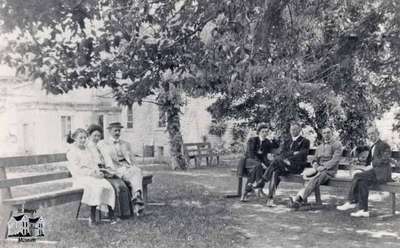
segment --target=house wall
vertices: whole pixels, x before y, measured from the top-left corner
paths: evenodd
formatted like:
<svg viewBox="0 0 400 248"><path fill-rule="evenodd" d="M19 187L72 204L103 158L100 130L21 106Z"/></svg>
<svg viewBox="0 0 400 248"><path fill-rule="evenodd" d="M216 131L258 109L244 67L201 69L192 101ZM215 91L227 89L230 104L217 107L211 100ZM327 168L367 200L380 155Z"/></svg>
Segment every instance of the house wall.
<svg viewBox="0 0 400 248"><path fill-rule="evenodd" d="M115 116L120 116L120 108L116 107L111 99L96 97L100 94L103 94L108 91L100 90L87 90L85 89L73 91L67 94L54 96L55 95L47 95L45 91L41 90L40 83L24 83L15 85L12 81L8 85L6 81L2 86L7 85L6 90L0 93L0 156L8 156L32 154L59 153L65 152L67 147L66 139L62 137L61 116L71 116L71 130L78 128L86 128L93 123L98 123L98 116L103 114L105 124L110 120L115 119Z"/></svg>
<svg viewBox="0 0 400 248"><path fill-rule="evenodd" d="M140 106L135 104L131 107L134 114L133 119L133 127L123 129L123 138L128 141L131 142L133 151L142 157L145 146L154 146L155 157L163 157L160 150L163 150L164 157L169 157L169 151L168 134L165 127L158 127L159 115L158 106L151 103L145 102ZM208 134L208 129L211 122L211 115L205 110L214 100L210 98L206 98L187 98L186 100L187 104L182 107L181 124L181 129L184 143L199 142L203 141L202 136L209 136L209 141L212 143L217 141ZM122 114L120 120L124 127L127 127L127 107L123 107ZM228 144L231 139L230 127L229 127L224 137L225 143ZM149 101L154 100L149 98Z"/></svg>

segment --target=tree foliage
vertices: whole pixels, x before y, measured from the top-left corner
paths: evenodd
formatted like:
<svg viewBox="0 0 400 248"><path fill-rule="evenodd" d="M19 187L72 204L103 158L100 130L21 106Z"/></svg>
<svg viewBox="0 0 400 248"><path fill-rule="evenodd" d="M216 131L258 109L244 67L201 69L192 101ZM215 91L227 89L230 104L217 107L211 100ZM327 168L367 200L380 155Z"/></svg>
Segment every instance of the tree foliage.
<svg viewBox="0 0 400 248"><path fill-rule="evenodd" d="M1 53L0 60L16 67L19 73L28 74L43 81L44 88L52 93L59 94L80 87L111 87L117 101L122 104L140 103L149 95L156 95L162 110L168 114L168 129L177 163L182 164L178 155L181 140L179 118L182 91L193 96L212 95L218 99L209 109L217 119L230 118L244 120L250 127L260 122L268 123L279 132L287 133L290 120L300 120L312 127L318 133L323 126L334 126L346 144L351 146L362 141L365 136L365 126L399 100L400 7L396 0L324 0L255 0L251 1L185 0L158 1L144 0L0 0L3 32L12 34L9 44Z"/></svg>
<svg viewBox="0 0 400 248"><path fill-rule="evenodd" d="M181 104L180 95L183 89L188 89L194 81L193 71L201 58L204 51L200 36L200 32L206 24L216 16L218 8L209 8L208 1L180 0L163 1L135 0L104 0L100 1L88 0L16 0L2 0L0 13L2 17L2 29L11 36L7 47L2 51L0 60L17 68L17 72L42 80L44 88L50 93L61 94L80 87L93 88L108 86L112 89L116 100L122 104L140 103L148 96L155 95L161 110L168 115L167 129L170 136L172 154L175 158L175 165L185 168L184 162L181 158L180 149L182 142L179 119ZM213 4L218 6L218 1Z"/></svg>
<svg viewBox="0 0 400 248"><path fill-rule="evenodd" d="M205 80L215 82L220 86L213 89L219 99L210 109L216 118L243 118L251 125L265 121L282 133L287 133L290 121L299 120L312 127L321 138L319 131L323 126L334 126L347 146L351 146L364 141L366 126L400 100L399 91L399 4L395 1L359 1L355 0L343 1L336 0L326 1L302 1L268 0L266 1L254 1L250 4L242 1L230 1L231 5L230 12L223 15L216 24L214 38L207 58L209 63L205 69Z"/></svg>

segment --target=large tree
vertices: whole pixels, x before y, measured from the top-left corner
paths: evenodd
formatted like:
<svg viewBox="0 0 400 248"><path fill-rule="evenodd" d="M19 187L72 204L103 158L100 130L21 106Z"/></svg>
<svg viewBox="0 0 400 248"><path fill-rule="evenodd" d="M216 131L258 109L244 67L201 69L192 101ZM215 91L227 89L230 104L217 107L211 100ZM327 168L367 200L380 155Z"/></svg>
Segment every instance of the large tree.
<svg viewBox="0 0 400 248"><path fill-rule="evenodd" d="M209 88L204 93L214 92L219 99L210 109L216 118L226 118L243 119L251 125L260 122L265 122L287 135L290 120L299 120L314 128L319 137L321 128L328 125L336 128L346 145L351 146L364 141L366 126L400 100L399 67L400 44L398 40L400 28L399 4L394 0L385 1L371 0L366 1L354 0L307 1L269 0L247 2L238 0L230 1L229 12L224 12L215 24L215 30L204 68L206 81L216 82L219 87Z"/></svg>

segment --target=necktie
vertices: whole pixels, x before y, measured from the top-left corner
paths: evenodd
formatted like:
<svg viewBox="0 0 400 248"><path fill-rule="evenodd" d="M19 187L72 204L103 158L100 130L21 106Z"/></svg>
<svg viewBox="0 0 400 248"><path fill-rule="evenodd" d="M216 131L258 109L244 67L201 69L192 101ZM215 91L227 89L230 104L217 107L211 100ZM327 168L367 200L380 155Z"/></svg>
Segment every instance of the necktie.
<svg viewBox="0 0 400 248"><path fill-rule="evenodd" d="M294 144L296 140L292 140L290 147L290 151L294 150L293 149Z"/></svg>
<svg viewBox="0 0 400 248"><path fill-rule="evenodd" d="M123 154L121 150L120 141L121 140L114 140L113 143L115 147L117 155L119 156L123 156Z"/></svg>

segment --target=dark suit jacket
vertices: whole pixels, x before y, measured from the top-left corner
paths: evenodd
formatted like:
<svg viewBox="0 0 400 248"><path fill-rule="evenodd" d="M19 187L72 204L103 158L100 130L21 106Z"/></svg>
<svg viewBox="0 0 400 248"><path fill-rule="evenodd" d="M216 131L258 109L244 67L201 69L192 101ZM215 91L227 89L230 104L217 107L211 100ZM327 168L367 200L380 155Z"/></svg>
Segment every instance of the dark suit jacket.
<svg viewBox="0 0 400 248"><path fill-rule="evenodd" d="M307 163L307 158L309 151L310 145L310 141L306 138L301 136L293 142L292 138L290 138L284 142L282 158L284 159L288 159L290 161L294 171L300 171L300 172L306 167Z"/></svg>
<svg viewBox="0 0 400 248"><path fill-rule="evenodd" d="M366 166L370 165L372 162L373 169L376 175L378 182L386 182L391 181L391 174L392 170L390 165L391 149L389 145L381 140L379 140L375 143L373 150L372 147L361 147L356 150L358 151L369 150L368 156L366 162Z"/></svg>
<svg viewBox="0 0 400 248"><path fill-rule="evenodd" d="M279 142L274 140L264 139L261 145L260 138L257 136L249 138L247 145L246 151L243 158L239 161L238 170L238 175L242 177L245 172L246 163L250 163L254 165L255 167L255 162L262 162L267 166L268 166L270 162L267 157L268 153L271 153L273 149L278 148L279 146ZM263 153L258 153L258 151L260 151Z"/></svg>
<svg viewBox="0 0 400 248"><path fill-rule="evenodd" d="M274 148L278 148L279 146L279 142L272 140L272 141L268 139L263 140L262 145L258 136L249 139L247 143L247 147L245 155L246 158L249 158L257 160L264 163L264 164L268 166L269 162L268 158L267 157L268 153L271 153ZM263 152L261 153L257 152L259 151Z"/></svg>

